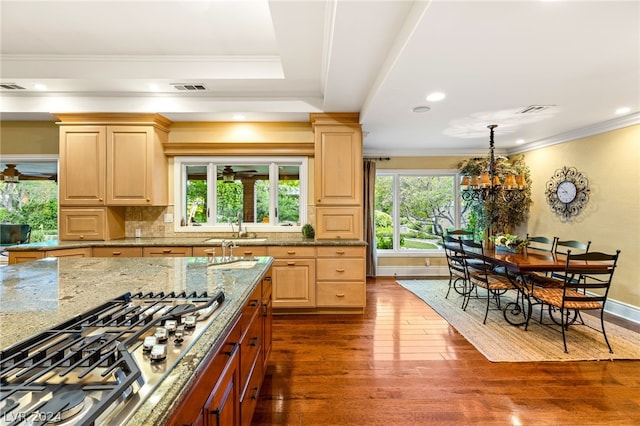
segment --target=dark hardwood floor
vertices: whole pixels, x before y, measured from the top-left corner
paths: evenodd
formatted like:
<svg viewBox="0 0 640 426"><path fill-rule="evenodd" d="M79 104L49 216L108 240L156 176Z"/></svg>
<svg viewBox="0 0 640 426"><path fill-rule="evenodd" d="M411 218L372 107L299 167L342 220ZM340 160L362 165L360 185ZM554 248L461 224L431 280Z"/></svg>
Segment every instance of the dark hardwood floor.
<svg viewBox="0 0 640 426"><path fill-rule="evenodd" d="M273 350L252 425L423 425L640 425L640 361L512 363L491 363L421 300L395 283L394 278L377 278L368 283L366 312L361 315L275 316L273 326Z"/></svg>

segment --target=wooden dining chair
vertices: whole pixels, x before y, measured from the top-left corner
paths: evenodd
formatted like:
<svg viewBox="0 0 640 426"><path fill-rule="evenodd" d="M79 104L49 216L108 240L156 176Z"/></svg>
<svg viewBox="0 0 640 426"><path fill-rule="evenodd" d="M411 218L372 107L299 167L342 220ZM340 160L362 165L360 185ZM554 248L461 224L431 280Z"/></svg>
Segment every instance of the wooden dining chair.
<svg viewBox="0 0 640 426"><path fill-rule="evenodd" d="M445 298L449 298L448 297L452 288L459 294L463 296L463 300L462 307L464 308L465 299L467 292L472 290L467 288L470 284L467 275L467 271L464 264L464 253L462 249L461 240L452 236L444 235L443 238L443 247L445 254L449 271L449 286Z"/></svg>
<svg viewBox="0 0 640 426"><path fill-rule="evenodd" d="M490 305L493 298L498 309L501 309L501 298L508 290L517 289L506 275L494 273L494 265L486 260L484 253L484 247L482 243L471 240L462 239L461 242L464 255L463 259L467 272L467 276L470 283L475 286L484 288L486 291L486 306L483 324L486 324ZM462 304L465 310L471 296L471 291L466 296L466 303Z"/></svg>
<svg viewBox="0 0 640 426"><path fill-rule="evenodd" d="M591 252L573 255L568 249L564 274L564 280L562 288L536 288L531 295L540 303L548 306L552 318L551 310L559 309L564 348L565 354L567 351L566 332L570 325L578 324L588 326L579 314L582 310L600 310L601 331L611 354L613 351L606 335L604 320L604 309L620 250L617 250L615 254L609 254L598 252ZM588 262L596 262L602 266L596 269ZM524 329L528 329L530 315Z"/></svg>

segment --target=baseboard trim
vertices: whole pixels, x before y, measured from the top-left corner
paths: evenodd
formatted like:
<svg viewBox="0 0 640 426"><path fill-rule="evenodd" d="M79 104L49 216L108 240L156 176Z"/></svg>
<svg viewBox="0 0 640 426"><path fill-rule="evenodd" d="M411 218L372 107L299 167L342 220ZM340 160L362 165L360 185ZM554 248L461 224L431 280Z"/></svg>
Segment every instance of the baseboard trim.
<svg viewBox="0 0 640 426"><path fill-rule="evenodd" d="M445 278L449 276L448 267L444 266L422 266L408 267L386 266L378 266L376 272L378 277L413 277L417 278L422 277L440 277ZM640 324L640 307L631 305L610 298L607 300L605 312L629 321Z"/></svg>

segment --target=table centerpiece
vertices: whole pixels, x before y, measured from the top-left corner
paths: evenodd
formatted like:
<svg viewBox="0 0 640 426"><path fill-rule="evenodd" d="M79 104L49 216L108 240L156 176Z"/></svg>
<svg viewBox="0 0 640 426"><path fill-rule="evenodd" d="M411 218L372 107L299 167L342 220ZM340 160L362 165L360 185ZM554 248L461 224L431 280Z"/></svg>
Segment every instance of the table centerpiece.
<svg viewBox="0 0 640 426"><path fill-rule="evenodd" d="M514 253L522 253L526 248L529 244L528 240L520 238L516 235L508 234L499 234L494 237L493 241L495 245L495 249L498 251L502 251Z"/></svg>

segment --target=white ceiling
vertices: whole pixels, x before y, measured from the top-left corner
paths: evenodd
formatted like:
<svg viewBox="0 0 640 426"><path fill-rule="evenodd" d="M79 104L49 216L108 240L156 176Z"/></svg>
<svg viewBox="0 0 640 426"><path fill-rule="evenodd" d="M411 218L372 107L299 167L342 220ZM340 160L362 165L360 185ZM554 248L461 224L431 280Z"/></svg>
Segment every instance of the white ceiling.
<svg viewBox="0 0 640 426"><path fill-rule="evenodd" d="M640 1L508 1L294 0L104 1L92 0L60 1L0 0L1 82L19 84L24 90L0 90L1 120L53 120L52 112L157 112L174 121L230 121L235 113L243 114L248 121L307 121L309 112L360 112L367 155L422 155L482 153L488 149L488 124L496 123L496 150L513 153L586 132L640 122ZM177 91L174 83L205 85L206 91ZM425 97L436 90L447 94L441 102L428 102ZM531 105L550 107L527 115L520 112ZM430 106L430 112L412 113L415 106ZM620 107L631 108L627 113L615 115Z"/></svg>

